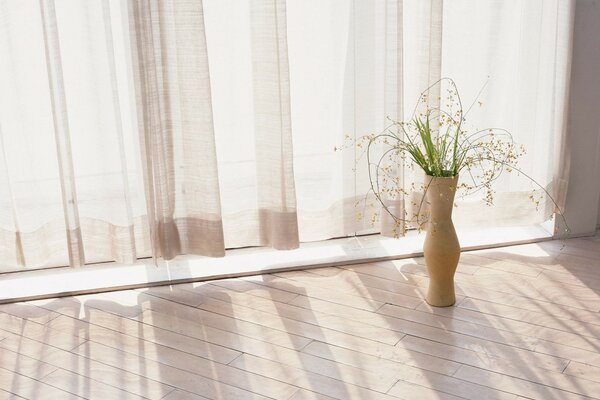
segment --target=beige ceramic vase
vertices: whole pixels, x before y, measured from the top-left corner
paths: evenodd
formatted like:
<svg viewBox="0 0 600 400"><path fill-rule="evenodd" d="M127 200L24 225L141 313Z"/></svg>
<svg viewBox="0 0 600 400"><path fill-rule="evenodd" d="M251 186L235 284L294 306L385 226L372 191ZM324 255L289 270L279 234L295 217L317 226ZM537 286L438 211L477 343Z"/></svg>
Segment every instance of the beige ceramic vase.
<svg viewBox="0 0 600 400"><path fill-rule="evenodd" d="M430 216L424 246L424 256L428 269L430 280L426 301L432 306L443 307L451 306L455 303L454 276L460 256L460 246L452 220L452 213L458 177L437 177L425 176L425 187L427 187L427 200L429 204Z"/></svg>

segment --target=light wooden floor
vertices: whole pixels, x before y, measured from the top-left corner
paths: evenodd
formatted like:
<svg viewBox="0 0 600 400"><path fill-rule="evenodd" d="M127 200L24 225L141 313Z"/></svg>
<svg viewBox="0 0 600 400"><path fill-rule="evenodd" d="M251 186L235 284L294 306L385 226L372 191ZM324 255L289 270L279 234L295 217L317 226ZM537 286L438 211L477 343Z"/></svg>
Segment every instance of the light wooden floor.
<svg viewBox="0 0 600 400"><path fill-rule="evenodd" d="M317 269L203 283L55 299L0 306L0 399L163 399L167 400L224 399L474 399L600 399L600 236L589 238L464 253L456 277L458 304L453 308L433 309L422 301L428 279L422 259Z"/></svg>

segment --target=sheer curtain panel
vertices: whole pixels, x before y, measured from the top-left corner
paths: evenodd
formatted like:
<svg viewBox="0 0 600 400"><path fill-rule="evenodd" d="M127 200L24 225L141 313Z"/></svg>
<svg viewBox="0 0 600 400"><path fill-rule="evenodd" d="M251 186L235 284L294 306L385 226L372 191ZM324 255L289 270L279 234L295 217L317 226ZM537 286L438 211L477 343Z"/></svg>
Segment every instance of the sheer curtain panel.
<svg viewBox="0 0 600 400"><path fill-rule="evenodd" d="M202 254L217 256L224 256L224 246L213 123L208 58L205 35L203 6L201 1L156 1L129 1L130 20L137 117L144 171L145 193L153 255L170 259L181 253Z"/></svg>
<svg viewBox="0 0 600 400"><path fill-rule="evenodd" d="M227 248L258 246L292 249L304 242L369 233L392 234L391 220L374 218L379 208L370 206L368 174L359 149L334 150L346 141L382 131L389 121L409 118L420 92L442 77L454 78L465 104L475 104L468 117L468 128L505 127L530 150L520 165L545 188L564 198L568 160L562 148L569 76L573 0L470 1L466 0L202 0L0 0L0 272L111 261L130 263L145 257L171 259L182 253L223 257ZM549 218L550 205L537 208L528 199L532 186L518 174L506 174L496 183L496 206L487 208L478 196L460 199L454 213L457 227L533 225ZM406 189L423 178L419 171L401 167L392 171ZM421 193L414 192L407 198L389 198L389 206L400 213ZM431 102L444 101L432 94Z"/></svg>
<svg viewBox="0 0 600 400"><path fill-rule="evenodd" d="M148 226L136 123L127 22L128 15L125 3L104 1L91 2L50 0L0 1L0 145L0 235L0 269L7 270L63 265L79 266L83 264L111 260L130 263L141 257L150 255Z"/></svg>

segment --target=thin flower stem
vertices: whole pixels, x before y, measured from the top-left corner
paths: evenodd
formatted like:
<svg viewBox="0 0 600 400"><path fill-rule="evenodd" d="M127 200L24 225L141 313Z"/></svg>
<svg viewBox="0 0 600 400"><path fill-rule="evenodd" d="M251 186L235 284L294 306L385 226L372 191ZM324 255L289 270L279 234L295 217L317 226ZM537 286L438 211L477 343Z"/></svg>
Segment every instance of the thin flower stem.
<svg viewBox="0 0 600 400"><path fill-rule="evenodd" d="M400 178L395 175L395 165L401 168L417 166L428 176L437 177L454 177L465 172L466 183L461 183L461 197L470 196L484 190L484 199L487 204L493 204L494 184L505 172L515 171L532 181L536 187L540 187L555 207L554 213L559 214L565 226L569 229L562 211L548 191L529 175L517 167L517 161L525 153L522 147L518 148L511 132L502 128L488 128L469 133L465 130L466 118L488 83L486 81L466 113L463 109L463 104L455 82L449 78L441 78L423 91L420 95L411 117L407 122L396 121L388 117L389 123L380 134L367 135L353 142L361 149L358 160L366 156L370 187L364 198L365 205L372 193L384 212L394 220L396 227L414 222L420 229L423 224L422 213L431 180L422 185L423 195L417 207L417 202L410 203L417 209L416 214L407 218L405 208L402 216L397 216L389 207L386 201L407 196L407 191L400 186ZM448 84L442 109L441 98L435 99L440 103L436 106L431 106L430 92L436 85ZM533 195L529 197L538 205ZM379 153L380 146L384 147L383 152ZM420 105L426 110L419 110ZM376 220L377 212L372 220Z"/></svg>

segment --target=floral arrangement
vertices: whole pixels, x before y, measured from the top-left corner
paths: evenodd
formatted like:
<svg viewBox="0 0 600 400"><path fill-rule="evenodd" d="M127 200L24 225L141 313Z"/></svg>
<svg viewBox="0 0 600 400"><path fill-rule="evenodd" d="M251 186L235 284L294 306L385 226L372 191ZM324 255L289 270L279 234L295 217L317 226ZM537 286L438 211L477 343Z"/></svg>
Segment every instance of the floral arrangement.
<svg viewBox="0 0 600 400"><path fill-rule="evenodd" d="M398 236L405 223L411 223L420 231L427 221L427 208L424 200L429 184L424 183L419 186L413 183L407 188L402 187L399 172L405 168L413 169L418 166L427 176L452 178L461 175L461 182L455 189L462 198L481 191L486 205L494 205L494 182L505 172L515 172L529 179L536 187L529 196L537 210L544 195L548 197L554 206L553 212L561 217L568 230L564 215L548 191L534 179L519 168L518 161L526 153L523 146L518 146L510 132L501 128L488 128L471 132L466 127L466 116L475 104L483 105L476 99L465 112L455 81L449 78L443 78L421 93L410 120L406 121L397 121L387 118L390 122L382 133L366 135L356 140L346 137L346 142L342 148L355 147L362 151L359 160L366 156L370 184L370 188L364 200L365 205L370 195L374 196L384 212L394 220L394 235ZM412 214L404 208L403 215L398 215L389 208L390 202L401 198L410 197L410 192L423 193L420 200L412 200ZM432 100L432 94L439 93L445 85L444 95ZM377 220L380 213L374 213L371 222L373 226ZM364 213L358 213L359 220Z"/></svg>

